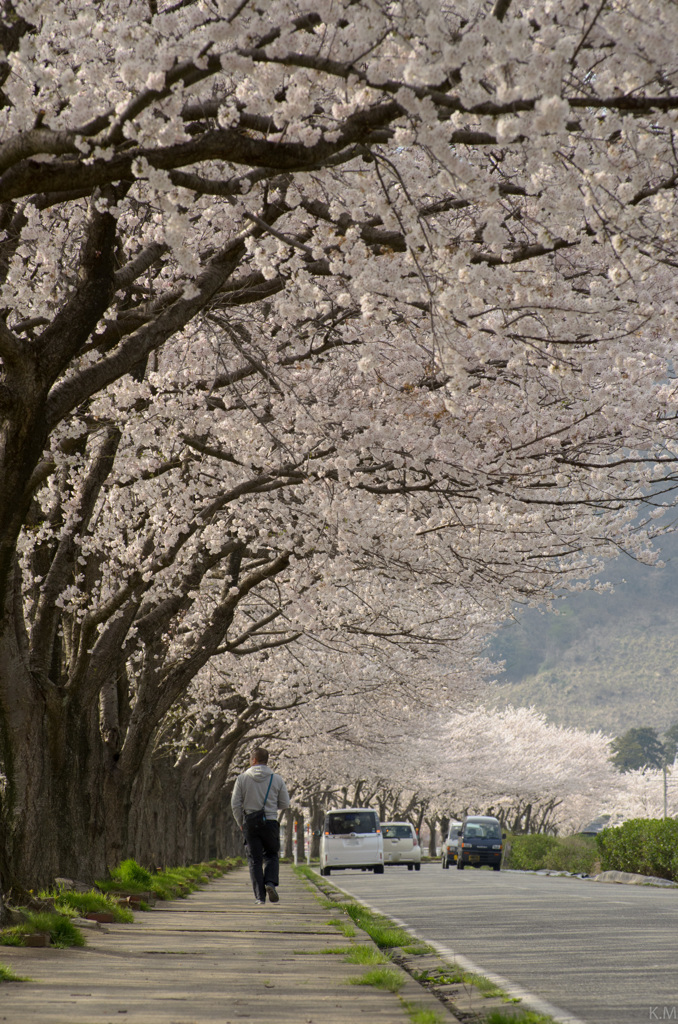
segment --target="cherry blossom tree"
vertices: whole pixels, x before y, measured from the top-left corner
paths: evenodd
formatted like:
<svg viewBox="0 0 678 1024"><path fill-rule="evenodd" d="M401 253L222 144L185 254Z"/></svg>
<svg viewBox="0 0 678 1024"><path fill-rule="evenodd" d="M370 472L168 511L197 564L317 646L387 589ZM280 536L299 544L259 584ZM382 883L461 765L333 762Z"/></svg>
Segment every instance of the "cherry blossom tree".
<svg viewBox="0 0 678 1024"><path fill-rule="evenodd" d="M670 817L678 816L678 793L676 782L678 775L678 762L667 765L666 771L649 768L630 771L615 780L616 786L608 795L603 804L602 810L610 815L612 824L635 818L662 818L665 812Z"/></svg>
<svg viewBox="0 0 678 1024"><path fill-rule="evenodd" d="M286 768L297 796L311 808L315 799L321 814L332 803L342 804L355 798L378 808L383 819L403 815L419 827L425 818L431 832L444 831L448 819L474 813L496 815L511 832L575 832L610 805L620 814L625 804L618 777L608 760L609 736L553 725L533 708L509 708L499 711L477 704L451 714L431 709L419 728L400 711L358 718L344 736L339 730L328 753L316 751L290 756Z"/></svg>
<svg viewBox="0 0 678 1024"><path fill-rule="evenodd" d="M621 546L645 558L647 533L638 524L638 504L661 505L674 483L676 395L671 376L675 302L675 120L678 101L672 48L678 15L672 5L607 4L592 12L569 0L547 12L519 3L319 0L257 4L233 0L118 0L84 6L74 0L4 0L0 9L0 412L0 747L3 885L49 880L56 871L93 875L129 847L134 800L153 790L148 761L169 736L183 758L190 722L212 730L214 757L191 758L207 807L240 739L261 715L325 693L324 668L284 673L289 693L254 660L285 645L353 653L357 670L388 686L396 676L373 665L394 648L416 660L445 647L477 652L480 635L516 601L541 601L553 588L591 573ZM228 679L220 713L190 709L214 662ZM251 656L251 688L232 679Z"/></svg>

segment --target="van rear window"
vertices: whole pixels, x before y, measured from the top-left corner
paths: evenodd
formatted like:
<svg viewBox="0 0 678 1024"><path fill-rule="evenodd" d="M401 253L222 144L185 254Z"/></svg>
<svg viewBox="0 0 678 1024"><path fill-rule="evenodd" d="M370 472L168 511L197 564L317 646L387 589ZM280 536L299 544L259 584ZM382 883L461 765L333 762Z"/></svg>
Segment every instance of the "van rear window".
<svg viewBox="0 0 678 1024"><path fill-rule="evenodd" d="M377 829L377 819L375 812L352 812L348 813L338 812L328 815L329 819L327 829L331 834L338 835L346 835L352 833L376 833Z"/></svg>
<svg viewBox="0 0 678 1024"><path fill-rule="evenodd" d="M382 830L384 838L412 838L412 829L407 825L394 825L392 826L382 826Z"/></svg>

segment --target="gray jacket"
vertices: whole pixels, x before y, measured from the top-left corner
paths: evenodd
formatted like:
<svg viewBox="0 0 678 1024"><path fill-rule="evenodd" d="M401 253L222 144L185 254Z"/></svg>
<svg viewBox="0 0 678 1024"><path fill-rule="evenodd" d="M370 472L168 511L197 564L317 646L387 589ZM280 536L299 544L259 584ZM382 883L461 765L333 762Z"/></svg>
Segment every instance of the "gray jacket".
<svg viewBox="0 0 678 1024"><path fill-rule="evenodd" d="M231 807L238 826L242 827L244 815L262 810L270 777L273 776L265 805L266 819L277 820L278 811L290 807L289 793L281 776L273 772L269 765L254 765L237 777L231 800Z"/></svg>

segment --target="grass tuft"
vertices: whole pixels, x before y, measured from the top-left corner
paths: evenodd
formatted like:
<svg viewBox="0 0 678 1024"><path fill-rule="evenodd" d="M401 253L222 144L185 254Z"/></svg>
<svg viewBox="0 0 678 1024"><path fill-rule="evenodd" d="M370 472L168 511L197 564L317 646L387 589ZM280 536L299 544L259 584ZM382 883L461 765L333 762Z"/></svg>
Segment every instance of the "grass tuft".
<svg viewBox="0 0 678 1024"><path fill-rule="evenodd" d="M349 983L355 985L369 985L381 990L389 991L395 993L405 984L405 976L399 971L390 967L376 967L359 977L349 979Z"/></svg>
<svg viewBox="0 0 678 1024"><path fill-rule="evenodd" d="M320 955L345 955L349 953L353 950L354 946L342 946L340 947L316 950L295 950L293 951L295 955L307 956Z"/></svg>
<svg viewBox="0 0 678 1024"><path fill-rule="evenodd" d="M343 920L334 918L328 921L327 923L335 927L346 937L353 938L356 934L356 929L350 924Z"/></svg>
<svg viewBox="0 0 678 1024"><path fill-rule="evenodd" d="M432 946L414 939L410 944L400 946L404 954L411 956L424 956L434 954L435 950Z"/></svg>
<svg viewBox="0 0 678 1024"><path fill-rule="evenodd" d="M345 958L348 962L353 963L373 966L386 964L390 963L389 959L377 949L371 946L362 945L351 948Z"/></svg>
<svg viewBox="0 0 678 1024"><path fill-rule="evenodd" d="M65 948L73 946L85 946L85 940L83 934L72 922L70 918L58 913L44 912L37 913L32 912L27 914L25 921L20 924L4 930L0 934L0 945L17 946L24 945L24 935L41 932L49 934L52 946L59 948Z"/></svg>
<svg viewBox="0 0 678 1024"><path fill-rule="evenodd" d="M150 872L142 867L132 857L123 861L115 868L111 872L111 877L116 880L124 884L138 886L147 889L151 889L152 877Z"/></svg>
<svg viewBox="0 0 678 1024"><path fill-rule="evenodd" d="M55 894L43 893L39 895L56 895L54 906L56 911L67 916L84 916L88 913L97 912L104 912L111 913L117 923L133 923L134 915L129 908L119 906L111 896L93 890L85 893L66 890L60 890Z"/></svg>
<svg viewBox="0 0 678 1024"><path fill-rule="evenodd" d="M487 1015L485 1024L553 1024L553 1018L531 1011L525 1011L517 1015L504 1013L502 1010L493 1010Z"/></svg>
<svg viewBox="0 0 678 1024"><path fill-rule="evenodd" d="M31 979L17 975L12 971L12 969L0 963L0 983L5 982L23 982L31 980Z"/></svg>
<svg viewBox="0 0 678 1024"><path fill-rule="evenodd" d="M410 1003L404 1003L404 1006L410 1018L412 1024L444 1024L444 1019L437 1011L426 1008L419 1008Z"/></svg>
<svg viewBox="0 0 678 1024"><path fill-rule="evenodd" d="M384 916L375 914L359 904L347 904L346 911L358 927L367 932L378 947L385 949L412 945L412 937L408 932L394 924Z"/></svg>

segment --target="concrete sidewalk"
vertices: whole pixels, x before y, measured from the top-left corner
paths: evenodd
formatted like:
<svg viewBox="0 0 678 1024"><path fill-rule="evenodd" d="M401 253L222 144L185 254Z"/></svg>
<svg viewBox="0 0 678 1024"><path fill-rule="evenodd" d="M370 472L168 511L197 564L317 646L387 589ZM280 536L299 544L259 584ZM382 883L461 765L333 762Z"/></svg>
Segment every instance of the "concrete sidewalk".
<svg viewBox="0 0 678 1024"><path fill-rule="evenodd" d="M87 947L62 950L0 947L0 962L31 981L23 983L0 983L0 1021L21 1024L198 1024L205 1022L264 1024L346 1024L361 1020L369 1024L412 1024L405 1004L435 1010L441 1020L454 1020L437 999L403 972L406 981L399 995L348 982L370 969L346 962L342 955L323 955L323 951L372 942L359 929L354 939L345 938L329 921L337 916L336 910L326 909L308 885L285 864L281 868L280 903L255 906L246 868L235 870L184 899L158 904L151 911L135 914L134 924L110 925L86 932Z"/></svg>

